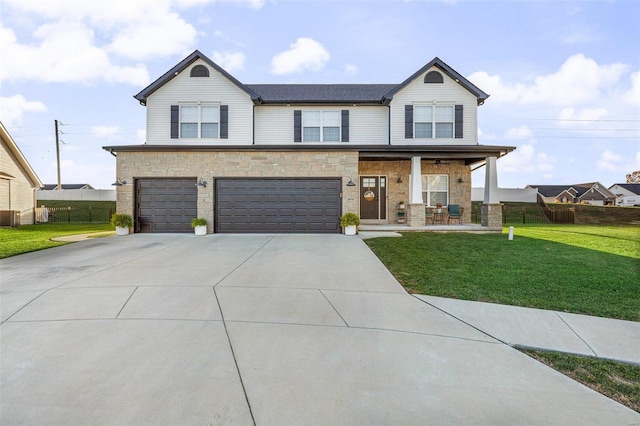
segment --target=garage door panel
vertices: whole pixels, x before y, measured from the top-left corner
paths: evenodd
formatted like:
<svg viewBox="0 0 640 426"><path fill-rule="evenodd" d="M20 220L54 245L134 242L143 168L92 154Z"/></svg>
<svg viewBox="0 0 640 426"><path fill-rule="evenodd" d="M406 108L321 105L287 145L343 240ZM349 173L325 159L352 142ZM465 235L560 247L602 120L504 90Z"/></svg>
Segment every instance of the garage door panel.
<svg viewBox="0 0 640 426"><path fill-rule="evenodd" d="M340 232L339 219L341 208L341 179L307 179L247 178L245 179L220 179L216 181L216 199L215 204L216 232Z"/></svg>
<svg viewBox="0 0 640 426"><path fill-rule="evenodd" d="M139 232L177 232L181 233L192 232L191 220L197 216L197 190L195 178L145 178L136 180L136 217Z"/></svg>

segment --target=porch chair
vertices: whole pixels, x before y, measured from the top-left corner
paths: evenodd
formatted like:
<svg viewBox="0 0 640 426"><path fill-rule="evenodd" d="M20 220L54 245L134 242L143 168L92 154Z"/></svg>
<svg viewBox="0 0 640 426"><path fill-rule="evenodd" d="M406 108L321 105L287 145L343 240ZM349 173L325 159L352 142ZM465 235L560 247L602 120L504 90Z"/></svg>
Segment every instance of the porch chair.
<svg viewBox="0 0 640 426"><path fill-rule="evenodd" d="M462 216L464 209L465 208L462 208L458 205L454 204L451 204L447 206L448 212L448 224L453 220L458 220L459 224L462 224Z"/></svg>
<svg viewBox="0 0 640 426"><path fill-rule="evenodd" d="M429 223L429 222L433 224L434 215L433 217L433 215L434 211L432 207L425 207L425 224Z"/></svg>

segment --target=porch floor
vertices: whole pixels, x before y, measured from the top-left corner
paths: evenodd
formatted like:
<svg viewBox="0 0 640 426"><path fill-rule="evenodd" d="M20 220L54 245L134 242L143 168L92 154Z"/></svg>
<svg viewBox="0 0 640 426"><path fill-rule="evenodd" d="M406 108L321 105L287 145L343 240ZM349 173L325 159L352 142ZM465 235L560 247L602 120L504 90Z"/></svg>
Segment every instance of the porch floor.
<svg viewBox="0 0 640 426"><path fill-rule="evenodd" d="M448 224L428 225L415 227L411 227L406 224L361 224L358 228L359 232L455 232L478 233L498 233L502 232L502 227L487 227L476 224L465 224L461 225L457 224Z"/></svg>

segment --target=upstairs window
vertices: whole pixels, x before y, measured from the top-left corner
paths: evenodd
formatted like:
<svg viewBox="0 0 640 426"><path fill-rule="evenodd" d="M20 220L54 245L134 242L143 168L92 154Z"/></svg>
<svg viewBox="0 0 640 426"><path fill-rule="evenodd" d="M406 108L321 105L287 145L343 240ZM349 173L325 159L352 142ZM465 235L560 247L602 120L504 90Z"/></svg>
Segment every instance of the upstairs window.
<svg viewBox="0 0 640 426"><path fill-rule="evenodd" d="M305 142L339 142L341 134L341 111L303 111L302 116L302 140Z"/></svg>
<svg viewBox="0 0 640 426"><path fill-rule="evenodd" d="M219 138L219 107L216 105L180 105L180 119L179 123L180 131L180 138Z"/></svg>
<svg viewBox="0 0 640 426"><path fill-rule="evenodd" d="M455 124L454 106L423 106L417 105L413 107L414 121L414 132L415 138L454 138L454 122Z"/></svg>

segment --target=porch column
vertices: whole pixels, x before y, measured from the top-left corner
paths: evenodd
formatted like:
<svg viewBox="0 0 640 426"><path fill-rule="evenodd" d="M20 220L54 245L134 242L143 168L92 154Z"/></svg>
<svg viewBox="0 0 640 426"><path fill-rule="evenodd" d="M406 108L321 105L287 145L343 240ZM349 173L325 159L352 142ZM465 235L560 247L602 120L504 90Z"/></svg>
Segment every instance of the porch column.
<svg viewBox="0 0 640 426"><path fill-rule="evenodd" d="M481 210L481 225L486 227L495 228L502 228L502 205L499 198L497 180L496 157L486 157L485 176L485 184L484 201Z"/></svg>
<svg viewBox="0 0 640 426"><path fill-rule="evenodd" d="M410 227L425 226L425 206L422 199L422 184L421 161L421 157L412 157L411 162L410 193L410 197L407 215L407 223Z"/></svg>

